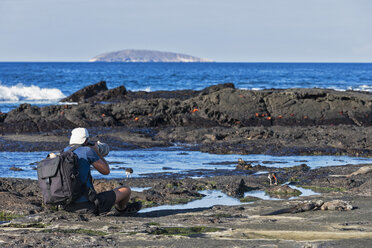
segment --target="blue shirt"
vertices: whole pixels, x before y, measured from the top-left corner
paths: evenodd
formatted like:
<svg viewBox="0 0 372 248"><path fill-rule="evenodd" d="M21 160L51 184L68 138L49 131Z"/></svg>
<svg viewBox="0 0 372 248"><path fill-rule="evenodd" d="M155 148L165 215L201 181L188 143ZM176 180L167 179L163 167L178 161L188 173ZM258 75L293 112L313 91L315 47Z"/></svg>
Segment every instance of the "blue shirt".
<svg viewBox="0 0 372 248"><path fill-rule="evenodd" d="M81 146L74 150L74 153L78 156L79 160L79 178L84 184L86 181L86 185L91 188L93 188L93 184L92 183L91 178L89 178L90 172L90 167L92 164L100 159L96 152L90 147L88 146ZM88 198L84 195L83 195L74 202L84 202L88 201ZM71 149L71 146L69 146L64 149L64 151L67 151Z"/></svg>

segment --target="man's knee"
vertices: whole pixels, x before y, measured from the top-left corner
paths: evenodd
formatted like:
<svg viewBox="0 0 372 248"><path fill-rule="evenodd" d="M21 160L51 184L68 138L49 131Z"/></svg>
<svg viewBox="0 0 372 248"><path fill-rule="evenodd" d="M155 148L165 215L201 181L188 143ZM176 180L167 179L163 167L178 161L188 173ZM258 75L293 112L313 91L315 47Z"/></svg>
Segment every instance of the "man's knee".
<svg viewBox="0 0 372 248"><path fill-rule="evenodd" d="M124 186L116 188L121 192L131 193L131 191L130 187Z"/></svg>
<svg viewBox="0 0 372 248"><path fill-rule="evenodd" d="M114 189L115 194L116 192L116 200L119 201L120 201L128 197L130 197L131 191L132 190L128 187L121 187Z"/></svg>

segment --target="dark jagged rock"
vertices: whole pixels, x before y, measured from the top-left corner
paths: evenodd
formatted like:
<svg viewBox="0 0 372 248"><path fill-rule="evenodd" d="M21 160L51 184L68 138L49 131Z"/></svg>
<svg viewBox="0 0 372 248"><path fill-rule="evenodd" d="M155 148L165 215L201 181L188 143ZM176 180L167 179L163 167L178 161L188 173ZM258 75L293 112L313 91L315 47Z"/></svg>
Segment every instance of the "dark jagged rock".
<svg viewBox="0 0 372 248"><path fill-rule="evenodd" d="M183 90L165 91L161 90L159 91L148 92L146 91L138 91L134 92L130 91L127 94L125 99L124 100L130 101L138 99L156 99L160 98L167 99L172 99L185 100L190 98L195 97L200 93L199 91L189 90Z"/></svg>
<svg viewBox="0 0 372 248"><path fill-rule="evenodd" d="M23 169L18 167L13 166L9 168L9 170L16 171L23 171Z"/></svg>
<svg viewBox="0 0 372 248"><path fill-rule="evenodd" d="M108 90L99 92L98 94L91 97L87 99L87 101L92 102L114 101L118 101L122 100L127 93L125 86L120 86L113 89Z"/></svg>
<svg viewBox="0 0 372 248"><path fill-rule="evenodd" d="M242 178L239 182L235 181L232 182L226 185L226 192L228 195L240 198L244 196L244 192L248 191L249 189L248 185L247 187L244 180Z"/></svg>
<svg viewBox="0 0 372 248"><path fill-rule="evenodd" d="M236 167L237 170L248 170L253 168L252 164L248 163L242 159L240 157L238 160L238 165Z"/></svg>
<svg viewBox="0 0 372 248"><path fill-rule="evenodd" d="M350 124L359 126L372 124L371 107L372 109L372 94L368 93L354 92L340 92L332 90L318 89L297 89L275 90L252 91L246 90L225 89L203 96L198 103L199 111L200 115L213 119L221 124L233 124L247 126L253 126L262 125L266 126L277 125L300 126L329 125Z"/></svg>
<svg viewBox="0 0 372 248"><path fill-rule="evenodd" d="M105 81L102 81L95 84L87 86L82 89L63 99L61 99L61 102L83 102L87 99L96 95L101 92L109 90L108 89Z"/></svg>
<svg viewBox="0 0 372 248"><path fill-rule="evenodd" d="M223 89L229 88L234 89L235 89L235 85L232 83L226 83L222 84L214 85L208 87L204 89L199 93L202 95L204 95L219 91Z"/></svg>
<svg viewBox="0 0 372 248"><path fill-rule="evenodd" d="M3 122L5 119L7 115L8 114L4 113L0 112L0 122Z"/></svg>
<svg viewBox="0 0 372 248"><path fill-rule="evenodd" d="M86 100L90 102L97 102L101 101L110 102L121 102L132 101L138 99L142 99L146 100L163 98L164 99L173 99L184 100L189 99L195 97L199 95L203 95L219 91L226 88L235 88L234 84L230 83L226 83L224 84L212 85L200 91L194 90L179 90L165 91L163 90L150 92L144 91L127 91L124 86L120 86L116 88L100 92L100 93Z"/></svg>
<svg viewBox="0 0 372 248"><path fill-rule="evenodd" d="M49 131L63 127L70 128L78 126L92 127L119 126L155 127L162 126L214 127L219 126L231 127L238 126L274 126L278 125L293 126L304 126L337 125L344 124L360 126L370 126L372 122L371 110L372 106L372 94L356 92L340 92L329 90L311 89L267 90L261 91L235 90L232 85L211 87L205 91L210 92L184 100L173 98L138 98L134 100L129 100L130 93L126 93L125 87L121 87L108 91L105 82L97 84L79 91L69 98L75 101L99 101L112 99L110 95L120 101L112 104L80 104L76 106L49 106L41 108L24 105L8 113L0 124L0 128L5 132L16 131L20 132ZM252 132L247 139L266 139L274 136L273 132L257 133ZM292 132L293 139L303 139L302 133ZM224 139L224 137L216 136L216 139ZM120 100L124 94L124 100Z"/></svg>

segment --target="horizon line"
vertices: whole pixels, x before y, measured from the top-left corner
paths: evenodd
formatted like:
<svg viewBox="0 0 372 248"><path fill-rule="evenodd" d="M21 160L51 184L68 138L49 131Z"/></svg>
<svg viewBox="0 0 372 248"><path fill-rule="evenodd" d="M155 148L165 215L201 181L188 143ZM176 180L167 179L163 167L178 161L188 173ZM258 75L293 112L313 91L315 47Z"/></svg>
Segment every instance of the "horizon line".
<svg viewBox="0 0 372 248"><path fill-rule="evenodd" d="M139 64L143 63L154 64L198 64L221 63L268 63L266 64L275 63L284 63L282 64L289 63L315 63L313 64L319 63L317 64L326 63L330 63L337 64L335 63L343 64L348 63L363 64L367 64L372 63L372 61L368 62L354 61L337 61L339 62L331 61L278 61L221 61L199 62L109 62L101 61L97 62L81 61L0 61L0 63L93 63L91 64L98 63L96 64L105 63L111 63L132 64Z"/></svg>

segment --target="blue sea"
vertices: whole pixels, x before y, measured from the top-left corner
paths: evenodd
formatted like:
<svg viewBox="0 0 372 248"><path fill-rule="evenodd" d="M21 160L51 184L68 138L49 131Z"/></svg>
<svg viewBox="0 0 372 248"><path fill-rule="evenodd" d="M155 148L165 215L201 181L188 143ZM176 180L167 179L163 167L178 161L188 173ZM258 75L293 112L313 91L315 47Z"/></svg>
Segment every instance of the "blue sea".
<svg viewBox="0 0 372 248"><path fill-rule="evenodd" d="M277 88L327 88L344 91L353 90L372 92L372 64L368 63L48 63L13 63L1 62L0 67L0 112L8 112L23 103L29 103L39 106L58 104L60 99L71 94L85 86L105 80L110 89L122 85L132 91L178 90L185 89L200 90L208 86L229 82L234 83L237 88L255 90ZM260 164L266 161L278 161L271 166L292 166L305 163L312 167L346 164L357 164L372 163L372 159L330 156L317 156L303 157L299 156L279 157L274 157L263 155L216 155L190 151L183 147L158 148L124 151L112 151L106 159L119 170L113 170L109 177L121 178L125 176L124 171L119 167L132 167L134 171L134 177L142 177L149 173L168 173L177 172L182 173L192 169L206 169L210 170L221 169L233 170L235 166L234 161L241 157L246 160ZM46 157L47 152L29 152L23 153L0 151L0 173L4 177L36 178L35 163ZM16 172L8 169L13 166L24 170ZM225 166L220 163L226 161L233 161ZM99 173L93 172L93 177L100 177Z"/></svg>
<svg viewBox="0 0 372 248"><path fill-rule="evenodd" d="M88 85L105 80L109 88L114 88L123 84L128 90L136 91L176 90L185 89L199 90L211 85L230 82L235 84L237 88L255 90L277 88L329 88L339 90L349 90L372 91L372 63L366 63L87 63L70 63L66 62L60 63L47 62L43 63L23 62L0 62L0 111L7 112L25 102L41 106L52 104L57 104L60 99Z"/></svg>

